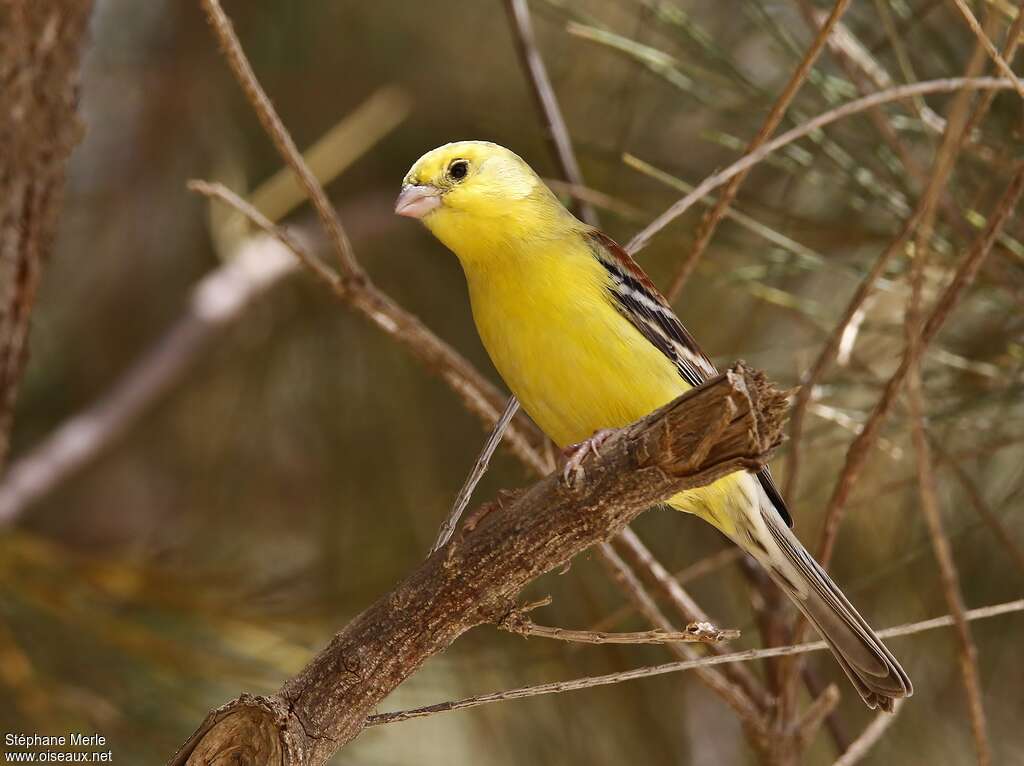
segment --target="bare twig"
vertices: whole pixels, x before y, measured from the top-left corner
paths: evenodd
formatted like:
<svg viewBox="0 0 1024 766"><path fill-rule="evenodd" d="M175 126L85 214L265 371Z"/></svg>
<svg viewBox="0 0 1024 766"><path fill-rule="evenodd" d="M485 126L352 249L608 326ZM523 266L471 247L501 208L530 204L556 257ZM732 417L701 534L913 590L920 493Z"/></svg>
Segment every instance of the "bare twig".
<svg viewBox="0 0 1024 766"><path fill-rule="evenodd" d="M460 490L448 515L439 530L438 536L430 552L431 554L445 545L454 533L460 519L472 497L474 490L486 472L491 458L499 445L509 423L519 409L519 401L513 396L509 398L505 409L487 439L478 458Z"/></svg>
<svg viewBox="0 0 1024 766"><path fill-rule="evenodd" d="M837 754L847 750L852 742L852 738L848 732L848 722L838 715L834 709L825 717L824 725L834 743ZM806 688L812 696L817 697L823 693L827 687L815 668L804 663L800 670Z"/></svg>
<svg viewBox="0 0 1024 766"><path fill-rule="evenodd" d="M614 539L613 544L621 551L631 566L646 574L661 594L667 599L681 619L687 622L707 622L710 618L697 603L679 581L672 577L632 529L626 528ZM725 670L731 681L736 684L757 704L762 708L769 708L770 702L763 686L746 667L730 667ZM709 650L716 653L722 653L724 648L712 646Z"/></svg>
<svg viewBox="0 0 1024 766"><path fill-rule="evenodd" d="M682 631L669 631L658 629L646 631L626 632L610 632L586 630L576 630L538 625L526 616L526 611L538 605L533 604L512 611L498 624L501 629L526 637L537 637L570 642L600 645L607 644L643 644L698 643L715 644L740 638L740 631L733 629L720 629L707 622L692 622Z"/></svg>
<svg viewBox="0 0 1024 766"><path fill-rule="evenodd" d="M834 684L829 684L813 701L793 724L794 735L799 743L805 747L809 744L828 717L833 713L841 697L838 687Z"/></svg>
<svg viewBox="0 0 1024 766"><path fill-rule="evenodd" d="M913 261L909 272L910 286L905 323L907 355L912 358L907 373L907 392L911 421L911 432L915 453L921 511L924 516L938 564L947 605L956 622L956 636L959 647L960 666L979 766L990 766L991 755L976 656L977 652L969 626L964 617L965 608L958 573L942 520L925 423L925 408L922 388L920 340L922 295L934 214L934 204L964 142L967 122L967 98L961 97L951 111L942 143L937 154L936 168L924 197L923 225L917 236ZM975 60L981 57L976 50Z"/></svg>
<svg viewBox="0 0 1024 766"><path fill-rule="evenodd" d="M878 714L862 733L840 757L834 762L832 766L855 766L881 738L891 725L895 722L897 715L905 703L905 699L896 699L894 703L892 713L883 712Z"/></svg>
<svg viewBox="0 0 1024 766"><path fill-rule="evenodd" d="M1019 80L1006 60L982 28L980 24L964 0L953 0L967 24L1003 76L1012 82L1013 86L1019 95L1024 99L1024 84Z"/></svg>
<svg viewBox="0 0 1024 766"><path fill-rule="evenodd" d="M849 28L841 22L836 27L828 42L831 50L850 80L863 97L873 90L888 88L893 85L893 80L887 71L864 47ZM923 187L925 183L924 174L913 154L899 135L886 114L879 106L868 111L868 115L882 138L898 157L906 173ZM799 0L799 7L806 22L814 28L823 20L824 13L815 9L810 0ZM932 110L917 103L918 114L927 125L937 119L941 120ZM886 30L892 38L893 32L887 22Z"/></svg>
<svg viewBox="0 0 1024 766"><path fill-rule="evenodd" d="M224 56L263 127L280 154L291 168L312 202L328 235L339 261L344 281L358 281L362 279L363 272L357 261L347 234L342 225L322 186L309 168L256 77L235 33L233 26L221 7L219 0L199 0L218 39Z"/></svg>
<svg viewBox="0 0 1024 766"><path fill-rule="evenodd" d="M825 22L817 32L814 39L776 101L758 132L748 145L745 151L748 155L764 143L780 124L790 104L804 82L825 45L829 36L848 6L850 0L837 0ZM668 300L673 301L680 293L736 195L749 169L733 175L723 190L714 206L702 219L689 252L678 268L666 293Z"/></svg>
<svg viewBox="0 0 1024 766"><path fill-rule="evenodd" d="M290 232L284 228L278 226L250 203L220 183L194 179L187 182L187 189L225 204L244 216L250 222L268 236L284 245L286 250L292 254L304 268L333 291L342 292L344 288L340 279L336 273L308 251L306 247Z"/></svg>
<svg viewBox="0 0 1024 766"><path fill-rule="evenodd" d="M919 338L917 317L920 281L930 243L936 206L965 141L970 92L960 90L951 106L942 139L926 186L913 213L895 241L884 251L857 292L804 381L794 407L795 424L791 426L791 448L786 490L789 497L796 495L800 454L800 440L804 411L813 392L813 387L839 346L841 337L860 309L886 262L914 235L915 251L913 271L920 278L913 280L906 346L902 363L886 388L875 409L851 444L846 461L827 510L820 544L819 559L822 566L828 566L841 518L843 499L836 503L840 490L848 495L874 443L878 440L881 425L908 372L913 368L938 329L936 324L929 339ZM984 52L977 45L968 63L965 74L969 77L981 72L984 62ZM797 672L791 675L784 698L791 705L795 697ZM799 616L794 636L799 639L808 624ZM975 266L970 265L966 257L962 267L977 269L985 256L981 255ZM997 228L985 252L998 232ZM941 299L935 303L937 312Z"/></svg>
<svg viewBox="0 0 1024 766"><path fill-rule="evenodd" d="M958 656L979 766L988 766L992 761L991 747L988 740L987 725L977 661L977 649L967 621L960 580L949 540L944 530L931 461L931 453L925 431L923 405L919 367L915 364L908 377L908 392L920 492L920 507L928 528L939 569L946 603L955 621L955 633L959 649Z"/></svg>
<svg viewBox="0 0 1024 766"><path fill-rule="evenodd" d="M969 502L984 522L1004 547L1022 575L1024 575L1024 551L1011 534L997 514L989 506L977 485L964 469L959 458L950 454L936 440L932 439L931 445L943 463L949 466L955 477L962 487L968 498Z"/></svg>
<svg viewBox="0 0 1024 766"><path fill-rule="evenodd" d="M496 702L585 689L670 673L701 669L724 664L742 662L821 651L829 648L823 640L799 645L752 650L640 668L628 671L506 690L412 709L372 715L367 722L367 726L387 724ZM954 617L945 616L878 631L879 638L890 638L914 634L955 624ZM966 618L971 621L1024 611L1024 599L967 611ZM888 713L884 717L892 718Z"/></svg>
<svg viewBox="0 0 1024 766"><path fill-rule="evenodd" d="M935 205L946 186L946 181L966 137L966 113L968 106L969 91L961 91L954 100L939 148L924 190L914 210L896 237L881 254L857 289L813 364L803 376L794 403L790 429L790 446L785 493L788 499L796 498L798 490L802 435L806 412L816 385L839 351L848 330L861 314L865 303L891 259L904 249L913 234L919 253L927 248L931 237L932 223ZM971 57L965 75L969 78L981 71L984 61L983 50L978 46Z"/></svg>
<svg viewBox="0 0 1024 766"><path fill-rule="evenodd" d="M338 177L406 119L412 108L412 97L396 85L387 85L374 92L303 151L302 156L306 166L321 186L325 187ZM308 193L291 167L285 166L256 188L249 198L252 205L273 221L279 222L300 203L309 199Z"/></svg>
<svg viewBox="0 0 1024 766"><path fill-rule="evenodd" d="M677 632L673 623L662 612L628 563L626 563L611 544L604 542L598 548L601 553L601 560L615 581L618 582L636 609L648 622L667 632ZM754 745L763 737L764 726L760 708L746 691L717 669L701 668L697 672L702 681L713 690L732 708L746 728L753 734L751 740ZM667 648L686 662L698 657L693 648L680 644L670 644Z"/></svg>
<svg viewBox="0 0 1024 766"><path fill-rule="evenodd" d="M506 0L506 6L513 30L520 58L529 75L531 89L544 120L547 136L550 141L564 180L577 187L585 187L582 175L562 113L543 60L537 47L527 0ZM595 226L599 225L597 213L586 199L577 196L572 207L586 223Z"/></svg>
<svg viewBox="0 0 1024 766"><path fill-rule="evenodd" d="M730 206L722 215L771 243L783 249L812 260L823 262L824 258L821 254L764 224L752 217ZM694 187L680 179L627 152L622 157L624 164L633 169L685 194L690 193ZM709 196L699 201L709 207L714 206L718 199Z"/></svg>
<svg viewBox="0 0 1024 766"><path fill-rule="evenodd" d="M736 175L745 171L778 149L810 134L834 122L884 104L926 94L964 90L1005 90L1013 87L1009 80L998 78L981 77L977 78L949 78L926 81L897 87L882 91L845 103L795 127L761 146L726 168L706 178L691 192L672 205L629 241L626 247L627 252L634 254L645 247L653 237L705 195L726 183Z"/></svg>
<svg viewBox="0 0 1024 766"><path fill-rule="evenodd" d="M684 586L688 583L714 572L725 566L736 561L746 555L738 546L730 546L707 556L671 574L671 577ZM627 604L606 615L591 626L590 630L605 630L618 624L637 610L631 605Z"/></svg>
<svg viewBox="0 0 1024 766"><path fill-rule="evenodd" d="M1022 37L1024 33L1024 0L1018 3L1016 16L1007 31L1002 54L1008 64L1012 64ZM994 99L995 93L990 90L982 93L979 97L973 113L967 124L965 131L968 137L972 137L974 131L980 127Z"/></svg>
<svg viewBox="0 0 1024 766"><path fill-rule="evenodd" d="M901 390L910 366L936 336L950 313L959 303L991 248L993 242L1017 204L1024 189L1024 164L1019 164L1004 194L989 218L986 226L960 264L952 279L935 303L922 328L920 342L905 350L899 366L887 383L883 392L860 432L848 450L845 463L827 507L824 524L819 545L819 561L825 566L830 559L846 502L895 399Z"/></svg>

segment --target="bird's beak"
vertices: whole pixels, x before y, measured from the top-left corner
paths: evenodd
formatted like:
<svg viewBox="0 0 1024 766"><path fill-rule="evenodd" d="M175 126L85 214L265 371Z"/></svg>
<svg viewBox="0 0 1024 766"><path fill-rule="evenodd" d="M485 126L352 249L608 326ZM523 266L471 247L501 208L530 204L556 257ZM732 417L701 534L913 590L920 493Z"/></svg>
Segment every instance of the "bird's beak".
<svg viewBox="0 0 1024 766"><path fill-rule="evenodd" d="M395 214L402 216L421 219L432 211L438 208L441 204L440 190L430 185L419 185L405 184L402 189L395 206Z"/></svg>

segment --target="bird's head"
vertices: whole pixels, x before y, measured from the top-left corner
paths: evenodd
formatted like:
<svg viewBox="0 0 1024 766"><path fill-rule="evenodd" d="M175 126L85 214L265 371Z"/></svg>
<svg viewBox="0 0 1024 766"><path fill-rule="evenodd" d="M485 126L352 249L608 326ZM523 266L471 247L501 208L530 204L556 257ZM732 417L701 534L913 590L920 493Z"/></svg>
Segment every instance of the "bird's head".
<svg viewBox="0 0 1024 766"><path fill-rule="evenodd" d="M473 251L490 250L501 244L495 238L506 240L528 236L546 221L571 217L533 170L517 155L504 147L484 141L463 141L447 144L424 154L412 167L405 177L394 211L399 215L420 219L430 231L465 261Z"/></svg>

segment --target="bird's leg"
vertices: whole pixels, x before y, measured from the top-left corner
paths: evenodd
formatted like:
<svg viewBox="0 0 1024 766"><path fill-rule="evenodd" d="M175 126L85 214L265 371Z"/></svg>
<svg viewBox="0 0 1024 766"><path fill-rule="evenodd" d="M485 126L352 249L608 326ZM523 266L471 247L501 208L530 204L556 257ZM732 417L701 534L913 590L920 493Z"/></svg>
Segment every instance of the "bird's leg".
<svg viewBox="0 0 1024 766"><path fill-rule="evenodd" d="M617 431L613 429L602 429L597 431L589 438L579 443L570 445L561 451L561 457L564 462L562 478L566 484L573 484L576 476L582 470L581 465L588 454L600 455L600 447Z"/></svg>

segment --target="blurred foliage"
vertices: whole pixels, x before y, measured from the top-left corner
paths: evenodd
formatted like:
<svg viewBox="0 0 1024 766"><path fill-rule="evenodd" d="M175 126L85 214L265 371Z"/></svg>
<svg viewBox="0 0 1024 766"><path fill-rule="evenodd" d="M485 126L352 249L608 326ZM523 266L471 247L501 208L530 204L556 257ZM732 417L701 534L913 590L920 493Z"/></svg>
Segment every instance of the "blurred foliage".
<svg viewBox="0 0 1024 766"><path fill-rule="evenodd" d="M108 735L119 763L161 764L210 709L243 690L271 691L339 626L391 586L421 558L483 440L482 429L440 382L300 274L264 298L213 348L188 380L106 455L0 537L0 726L6 731L98 730ZM191 285L218 264L203 202L183 188L190 177L216 177L250 189L274 173L280 163L219 57L195 2L97 0L83 88L86 139L74 157L57 254L46 274L15 431L14 456L101 394L181 314ZM473 330L459 267L422 229L390 214L399 180L421 152L452 139L483 138L511 146L545 175L554 169L499 1L235 2L226 3L258 74L300 146L312 143L379 87L395 83L416 99L409 119L329 188L365 266L377 283L493 376ZM603 214L604 227L622 242L693 183L732 161L756 131L810 38L796 4L743 0L533 0L534 24L589 184L619 202ZM920 190L864 114L789 147L753 170L734 208L749 218L726 221L675 308L716 361L744 358L790 386L806 368L862 275L896 230ZM1024 221L1016 218L925 362L929 431L948 457L938 463L943 505L969 606L1020 597L1022 575L971 504L983 501L1021 542L1024 481ZM337 763L744 763L750 758L736 720L690 676L671 675L567 696L514 702L369 730L338 757ZM906 420L899 413L856 492L834 566L838 580L878 628L947 612L917 499ZM797 531L810 544L851 435L896 364L902 344L905 260L897 259L871 306L848 365L827 375L808 433ZM568 647L480 628L432 663L388 700L388 708L665 660L663 647ZM968 763L972 750L951 631L894 640L918 693L865 763ZM883 0L853 4L844 23L894 82L961 75L975 41L950 3ZM940 219L927 294L934 296L1003 186L1009 160L1021 157L1019 100L1011 93L998 94L975 147L963 153L947 191L971 225ZM1024 711L1020 615L974 625L996 763L1024 758L1018 724ZM584 628L622 605L601 569L585 555L566 574L545 578L534 590L555 596L542 622ZM712 529L675 513L651 512L636 525L668 567L681 568L726 545ZM734 564L692 586L719 625L746 628L742 646L756 645L745 583ZM789 126L858 94L827 50L787 117ZM640 254L642 265L664 286L689 243L701 212L698 205ZM885 109L907 150L927 169L939 137L913 102ZM844 690L840 713L852 728L870 720L830 659L820 656L813 664ZM477 498L528 480L514 460L500 453ZM807 763L830 763L835 751L821 734ZM991 5L1000 36L1009 24L1008 5ZM926 100L940 116L949 97Z"/></svg>

